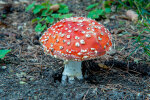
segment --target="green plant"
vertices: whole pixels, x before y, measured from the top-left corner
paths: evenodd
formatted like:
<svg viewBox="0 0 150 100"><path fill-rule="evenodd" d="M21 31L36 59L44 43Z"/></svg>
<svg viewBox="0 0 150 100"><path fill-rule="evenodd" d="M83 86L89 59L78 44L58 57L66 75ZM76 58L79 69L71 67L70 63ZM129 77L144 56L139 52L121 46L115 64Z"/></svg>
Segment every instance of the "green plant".
<svg viewBox="0 0 150 100"><path fill-rule="evenodd" d="M46 1L40 4L36 4L36 2L34 2L27 7L26 10L27 11L31 10L32 9L33 14L36 15L36 18L32 19L32 23L35 23L36 21L37 25L35 27L35 31L37 32L41 32L45 30L49 25L50 24L52 24L58 20L65 18L68 18L72 16L72 13L69 13L69 10L67 5L63 4L51 4L49 0L46 0ZM50 8L55 5L59 5L59 7L57 11L54 11Z"/></svg>
<svg viewBox="0 0 150 100"><path fill-rule="evenodd" d="M150 38L148 34L148 36L142 35L143 33L147 31L149 34L150 32L150 17L149 19L150 13L150 4L149 0L108 0L102 1L104 0L99 0L99 2L88 6L86 9L86 10L90 10L89 14L88 12L88 17L92 18L93 19L97 19L101 16L105 17L105 13L106 14L111 12L111 9L109 9L113 6L116 7L116 11L117 11L122 8L129 9L133 9L138 13L139 17L139 19L137 23L136 22L138 28L139 25L141 27L145 27L144 31L140 32L140 30L139 30L139 34L138 35L133 37L128 37L131 38L132 38L134 42L133 43L133 44L135 48L131 54L130 54L128 58L137 50L140 48L143 48L145 54L149 56L150 58ZM122 35L129 34L127 33L124 33L120 34L120 36ZM138 30L139 29L140 29L139 27Z"/></svg>
<svg viewBox="0 0 150 100"><path fill-rule="evenodd" d="M3 59L7 53L8 53L12 50L10 49L8 50L6 49L2 50L0 50L0 59Z"/></svg>
<svg viewBox="0 0 150 100"><path fill-rule="evenodd" d="M6 18L7 15L6 14L2 14L1 16L2 18Z"/></svg>
<svg viewBox="0 0 150 100"><path fill-rule="evenodd" d="M148 16L150 16L150 4L149 0L125 0L121 1L123 0L118 0L118 3L116 3L117 5L116 4L117 9L120 8L125 7L123 8L130 9L136 9L137 13L139 14L141 18Z"/></svg>
<svg viewBox="0 0 150 100"><path fill-rule="evenodd" d="M128 37L134 39L133 46L134 47L135 47L134 51L131 53L130 54L128 58L137 50L141 47L143 48L145 54L147 54L150 58L150 36L143 36L142 34L147 31L148 32L150 33L150 30L145 29L141 32L140 33L138 36L130 37Z"/></svg>
<svg viewBox="0 0 150 100"><path fill-rule="evenodd" d="M121 1L123 0L118 0L118 3L115 4L117 4L116 6L118 11L118 7L119 8L134 9L138 14L139 15L139 19L137 23L136 23L139 30L140 28L141 27L145 27L145 28L141 33L140 30L139 31L139 34L138 35L133 37L128 37L131 38L132 38L134 42L133 43L133 47L135 47L133 51L132 51L128 57L129 59L131 55L140 48L143 48L144 52L144 54L148 55L150 58L150 37L149 35L145 36L147 35L141 35L145 32L150 33L150 18L149 20L150 12L150 4L149 0L127 0Z"/></svg>
<svg viewBox="0 0 150 100"><path fill-rule="evenodd" d="M86 6L86 10L87 10L91 11L88 13L88 17L93 19L97 19L101 16L106 17L105 15L108 13L112 12L111 11L110 3L112 3L112 1L104 1L100 0L98 3L92 4L87 7ZM103 6L100 6L100 4L102 4L103 2Z"/></svg>
<svg viewBox="0 0 150 100"><path fill-rule="evenodd" d="M125 4L121 3L122 4L124 5L128 3L126 2L129 2L130 7L126 6L128 8L132 8L136 9L136 10L139 15L139 20L137 24L140 26L146 27L145 28L141 33L139 30L139 34L138 36L130 37L133 38L135 42L132 43L137 46L134 47L136 47L133 52L129 55L129 57L138 49L141 47L143 48L145 54L149 56L150 58L150 37L149 35L147 36L142 36L143 33L147 31L149 33L150 33L150 20L148 16L150 16L150 12L149 14L150 9L147 8L150 8L150 2L149 4L148 0L125 0L124 3Z"/></svg>

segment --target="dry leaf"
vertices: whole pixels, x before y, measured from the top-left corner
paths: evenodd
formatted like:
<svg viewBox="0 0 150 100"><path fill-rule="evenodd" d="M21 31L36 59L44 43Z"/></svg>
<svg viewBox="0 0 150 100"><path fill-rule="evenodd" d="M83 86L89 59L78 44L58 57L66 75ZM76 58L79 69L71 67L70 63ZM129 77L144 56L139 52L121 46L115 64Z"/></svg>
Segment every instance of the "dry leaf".
<svg viewBox="0 0 150 100"><path fill-rule="evenodd" d="M8 25L0 21L0 27L5 27L5 29Z"/></svg>
<svg viewBox="0 0 150 100"><path fill-rule="evenodd" d="M126 15L129 19L133 21L137 21L138 19L138 15L135 11L131 10L127 10L129 11L126 11Z"/></svg>
<svg viewBox="0 0 150 100"><path fill-rule="evenodd" d="M109 69L109 67L103 64L100 63L97 65L101 68L105 69Z"/></svg>
<svg viewBox="0 0 150 100"><path fill-rule="evenodd" d="M58 10L60 7L59 5L54 5L50 7L50 10L53 10L54 12Z"/></svg>

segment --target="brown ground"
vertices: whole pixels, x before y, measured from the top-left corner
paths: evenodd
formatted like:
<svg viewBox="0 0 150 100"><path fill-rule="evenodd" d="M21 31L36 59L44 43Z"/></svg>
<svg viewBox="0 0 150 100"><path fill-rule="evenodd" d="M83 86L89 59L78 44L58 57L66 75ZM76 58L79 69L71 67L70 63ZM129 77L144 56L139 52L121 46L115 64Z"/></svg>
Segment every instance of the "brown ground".
<svg viewBox="0 0 150 100"><path fill-rule="evenodd" d="M26 6L26 4L20 3L12 5L13 11L9 13L5 19L0 19L0 49L12 49L11 53L8 54L5 59L0 61L0 99L5 100L26 100L30 99L55 100L73 100L71 99L80 100L118 100L126 99L133 100L150 100L150 69L148 60L148 56L144 55L142 48L138 49L132 56L130 60L127 60L127 58L131 52L135 49L135 45L132 44L134 40L126 38L129 36L137 35L138 31L136 25L132 22L123 18L125 10L116 13L116 12L109 14L107 19L100 19L99 22L103 23L111 32L113 36L114 40L114 47L115 51L114 55L104 56L100 59L88 61L83 62L83 68L87 69L86 71L88 75L83 82L78 82L74 84L66 84L65 86L61 84L61 75L63 68L63 62L64 61L52 58L48 55L45 55L43 51L41 46L38 41L40 35L34 31L34 25L31 24L31 19L34 17L31 12L25 12L24 9ZM69 6L71 12L75 14L74 16L87 16L87 11L85 11L85 7L94 2L94 0L82 0L82 2L79 0L64 0L63 2ZM119 35L123 32L129 32L129 34L121 36ZM0 10L1 14L4 10ZM145 36L149 33L144 33ZM135 63L136 60L139 63Z"/></svg>

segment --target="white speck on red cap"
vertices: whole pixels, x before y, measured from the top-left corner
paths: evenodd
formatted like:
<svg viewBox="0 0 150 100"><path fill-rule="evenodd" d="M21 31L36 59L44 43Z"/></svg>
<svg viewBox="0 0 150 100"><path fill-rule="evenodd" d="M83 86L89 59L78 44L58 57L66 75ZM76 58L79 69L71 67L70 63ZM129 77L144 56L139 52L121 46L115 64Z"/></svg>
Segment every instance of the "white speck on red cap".
<svg viewBox="0 0 150 100"><path fill-rule="evenodd" d="M79 42L76 42L75 45L77 47L81 46L80 45Z"/></svg>
<svg viewBox="0 0 150 100"><path fill-rule="evenodd" d="M81 44L85 44L85 42L83 39L81 40L80 41Z"/></svg>

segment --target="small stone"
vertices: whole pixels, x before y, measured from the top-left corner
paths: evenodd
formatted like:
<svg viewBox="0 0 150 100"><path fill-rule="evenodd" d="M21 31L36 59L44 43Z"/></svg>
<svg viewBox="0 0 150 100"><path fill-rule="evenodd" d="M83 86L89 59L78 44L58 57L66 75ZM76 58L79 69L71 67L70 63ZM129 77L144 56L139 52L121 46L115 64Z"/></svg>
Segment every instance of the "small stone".
<svg viewBox="0 0 150 100"><path fill-rule="evenodd" d="M33 50L35 48L32 46L28 45L27 49L29 50Z"/></svg>
<svg viewBox="0 0 150 100"><path fill-rule="evenodd" d="M63 65L63 62L61 61L57 63L60 65Z"/></svg>
<svg viewBox="0 0 150 100"><path fill-rule="evenodd" d="M22 81L18 82L22 85L26 84L26 82Z"/></svg>
<svg viewBox="0 0 150 100"><path fill-rule="evenodd" d="M17 22L13 22L12 24L13 26L17 26Z"/></svg>
<svg viewBox="0 0 150 100"><path fill-rule="evenodd" d="M35 79L32 77L28 80L33 81Z"/></svg>
<svg viewBox="0 0 150 100"><path fill-rule="evenodd" d="M20 77L20 74L18 73L15 74L17 75L15 76Z"/></svg>
<svg viewBox="0 0 150 100"><path fill-rule="evenodd" d="M17 78L18 77L21 77L26 76L26 73L22 72L19 74L20 73L16 73Z"/></svg>
<svg viewBox="0 0 150 100"><path fill-rule="evenodd" d="M37 100L39 98L36 96L34 96L34 99Z"/></svg>
<svg viewBox="0 0 150 100"><path fill-rule="evenodd" d="M141 95L140 91L138 94L137 92L137 96L140 96Z"/></svg>
<svg viewBox="0 0 150 100"><path fill-rule="evenodd" d="M0 67L3 69L4 69L8 68L5 66Z"/></svg>
<svg viewBox="0 0 150 100"><path fill-rule="evenodd" d="M111 20L107 19L104 21L104 24L108 24L110 21Z"/></svg>
<svg viewBox="0 0 150 100"><path fill-rule="evenodd" d="M19 31L23 30L23 26L18 26L18 30L21 30Z"/></svg>
<svg viewBox="0 0 150 100"><path fill-rule="evenodd" d="M84 94L85 93L79 93L75 95L75 99L77 100L81 100L83 98Z"/></svg>
<svg viewBox="0 0 150 100"><path fill-rule="evenodd" d="M119 72L115 69L110 70L114 73L115 73Z"/></svg>
<svg viewBox="0 0 150 100"><path fill-rule="evenodd" d="M22 81L26 81L26 78L21 78Z"/></svg>
<svg viewBox="0 0 150 100"><path fill-rule="evenodd" d="M21 72L20 75L22 76L26 76L26 73L25 72Z"/></svg>
<svg viewBox="0 0 150 100"><path fill-rule="evenodd" d="M116 19L116 15L114 15L109 18L115 20Z"/></svg>
<svg viewBox="0 0 150 100"><path fill-rule="evenodd" d="M150 93L147 93L147 96L150 97Z"/></svg>
<svg viewBox="0 0 150 100"><path fill-rule="evenodd" d="M0 89L0 93L3 93L4 92L3 89Z"/></svg>

